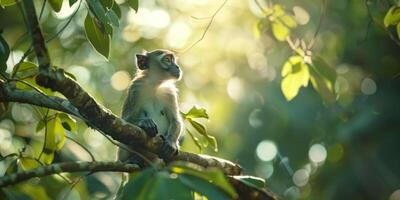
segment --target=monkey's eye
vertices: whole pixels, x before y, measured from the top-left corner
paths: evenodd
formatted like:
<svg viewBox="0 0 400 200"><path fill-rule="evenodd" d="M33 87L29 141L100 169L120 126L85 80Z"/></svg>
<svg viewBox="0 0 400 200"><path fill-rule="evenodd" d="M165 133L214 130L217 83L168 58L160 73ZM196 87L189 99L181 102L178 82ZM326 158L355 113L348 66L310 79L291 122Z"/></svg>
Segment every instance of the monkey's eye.
<svg viewBox="0 0 400 200"><path fill-rule="evenodd" d="M169 56L165 56L163 59L164 62L168 64L172 64L172 58Z"/></svg>

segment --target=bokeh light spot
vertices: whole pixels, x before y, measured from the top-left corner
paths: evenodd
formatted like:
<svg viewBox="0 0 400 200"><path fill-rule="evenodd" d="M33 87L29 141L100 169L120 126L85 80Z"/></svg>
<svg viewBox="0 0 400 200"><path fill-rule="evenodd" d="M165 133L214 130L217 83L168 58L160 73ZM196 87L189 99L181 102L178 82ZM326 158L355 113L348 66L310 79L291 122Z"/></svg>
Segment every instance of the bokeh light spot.
<svg viewBox="0 0 400 200"><path fill-rule="evenodd" d="M327 156L327 152L324 146L320 144L313 144L309 150L309 151L308 155L310 160L315 163L319 163L324 162Z"/></svg>
<svg viewBox="0 0 400 200"><path fill-rule="evenodd" d="M365 78L365 80L364 78L361 84L361 92L366 95L371 95L375 93L377 89L377 85L376 85L375 81L369 78Z"/></svg>
<svg viewBox="0 0 400 200"><path fill-rule="evenodd" d="M258 128L262 126L263 125L263 121L260 118L261 109L255 109L250 113L249 118L249 122L250 126L254 128Z"/></svg>
<svg viewBox="0 0 400 200"><path fill-rule="evenodd" d="M75 65L69 67L68 71L74 75L77 79L77 81L81 84L88 84L90 80L90 71L86 68L81 66Z"/></svg>
<svg viewBox="0 0 400 200"><path fill-rule="evenodd" d="M17 103L13 104L11 112L14 119L19 122L32 122L33 120L33 109L31 105L25 104L24 104Z"/></svg>
<svg viewBox="0 0 400 200"><path fill-rule="evenodd" d="M310 17L307 11L303 8L299 6L295 6L294 8L293 6L293 10L295 17L296 22L301 25L307 24L309 21Z"/></svg>
<svg viewBox="0 0 400 200"><path fill-rule="evenodd" d="M300 186L298 187L304 186L308 183L309 177L309 172L305 169L300 169L298 170L294 173L294 174L292 178L293 183L298 186Z"/></svg>
<svg viewBox="0 0 400 200"><path fill-rule="evenodd" d="M129 73L123 70L122 70L113 74L111 78L111 84L114 89L120 91L124 90L129 86L131 77L130 77Z"/></svg>
<svg viewBox="0 0 400 200"><path fill-rule="evenodd" d="M400 189L395 190L391 195L390 194L389 200L400 200Z"/></svg>
<svg viewBox="0 0 400 200"><path fill-rule="evenodd" d="M269 140L265 140L261 142L260 142L257 147L256 149L256 153L259 159L263 161L270 161L276 157L277 153L277 148L274 142Z"/></svg>
<svg viewBox="0 0 400 200"><path fill-rule="evenodd" d="M243 82L240 78L236 77L234 77L230 79L227 86L227 90L229 97L233 99L234 100L239 101L244 94L244 86Z"/></svg>

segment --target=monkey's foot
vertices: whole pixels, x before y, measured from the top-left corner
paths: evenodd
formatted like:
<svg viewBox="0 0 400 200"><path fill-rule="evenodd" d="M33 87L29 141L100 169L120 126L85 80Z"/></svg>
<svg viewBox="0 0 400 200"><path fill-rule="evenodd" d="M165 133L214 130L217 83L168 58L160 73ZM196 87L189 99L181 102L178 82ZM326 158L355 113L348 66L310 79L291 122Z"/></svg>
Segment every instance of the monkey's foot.
<svg viewBox="0 0 400 200"><path fill-rule="evenodd" d="M138 126L144 130L150 137L155 137L157 134L158 133L157 126L153 120L151 119L145 119L141 120L138 124Z"/></svg>
<svg viewBox="0 0 400 200"><path fill-rule="evenodd" d="M164 135L161 135L161 137L164 141L164 143L162 147L161 146L161 151L159 155L162 159L166 159L167 160L174 156L178 154L178 148L176 143L173 143L167 140Z"/></svg>

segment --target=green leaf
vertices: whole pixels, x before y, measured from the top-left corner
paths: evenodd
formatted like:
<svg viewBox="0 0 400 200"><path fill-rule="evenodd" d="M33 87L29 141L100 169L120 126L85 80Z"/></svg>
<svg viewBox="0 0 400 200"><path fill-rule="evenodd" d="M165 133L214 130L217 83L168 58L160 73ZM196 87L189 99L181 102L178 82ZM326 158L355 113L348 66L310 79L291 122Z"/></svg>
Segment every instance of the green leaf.
<svg viewBox="0 0 400 200"><path fill-rule="evenodd" d="M106 13L106 17L108 17L109 21L110 21L112 26L119 27L119 19L115 12L112 10L108 10Z"/></svg>
<svg viewBox="0 0 400 200"><path fill-rule="evenodd" d="M191 138L192 140L198 148L200 153L202 152L202 147L199 140L196 136L194 136L192 132L187 129L186 130L186 131Z"/></svg>
<svg viewBox="0 0 400 200"><path fill-rule="evenodd" d="M59 113L58 116L60 119L62 123L62 126L67 130L74 133L77 133L77 127L76 120L69 115L65 113Z"/></svg>
<svg viewBox="0 0 400 200"><path fill-rule="evenodd" d="M25 82L29 84L30 85L24 84L26 83L20 82L21 81L16 82L16 88L24 90L35 90L31 87L34 87L36 91L37 90L38 90L48 95L53 95L54 93L51 89L45 88L40 86L36 84L35 77L34 75L33 77L31 77L24 79Z"/></svg>
<svg viewBox="0 0 400 200"><path fill-rule="evenodd" d="M13 70L12 74L16 74L17 77L21 79L25 79L26 77L30 77L35 75L37 72L38 68L36 64L29 62L25 61L21 63L20 62L19 67L17 67L17 64L13 69ZM16 71L17 69L18 68L18 71Z"/></svg>
<svg viewBox="0 0 400 200"><path fill-rule="evenodd" d="M84 24L86 35L88 39L93 46L97 51L98 52L106 58L108 58L109 54L110 46L110 36L106 33L100 29L98 23L88 15L87 14Z"/></svg>
<svg viewBox="0 0 400 200"><path fill-rule="evenodd" d="M400 23L398 23L396 27L397 32L399 40L400 40Z"/></svg>
<svg viewBox="0 0 400 200"><path fill-rule="evenodd" d="M48 1L52 8L55 12L59 12L61 9L63 0L48 0Z"/></svg>
<svg viewBox="0 0 400 200"><path fill-rule="evenodd" d="M46 149L45 150L42 155L40 160L44 163L44 164L49 165L53 162L54 158L54 155L55 151L50 150Z"/></svg>
<svg viewBox="0 0 400 200"><path fill-rule="evenodd" d="M218 152L218 147L217 143L216 138L208 134L208 133L205 127L201 124L197 122L192 120L193 119L188 118L189 123L202 135L204 136L214 149L214 151Z"/></svg>
<svg viewBox="0 0 400 200"><path fill-rule="evenodd" d="M147 200L170 199L181 199L186 200L193 199L191 194L191 190L183 184L177 179L177 175L172 175L165 171L158 172L153 168L149 168L134 176L124 187L122 193L123 194L116 199L129 200L133 199L138 200Z"/></svg>
<svg viewBox="0 0 400 200"><path fill-rule="evenodd" d="M118 4L114 2L112 8L111 8L118 17L120 19L122 15L121 16L121 11L119 5Z"/></svg>
<svg viewBox="0 0 400 200"><path fill-rule="evenodd" d="M12 174L17 172L18 168L18 159L16 159L12 161L6 170L5 174L8 175Z"/></svg>
<svg viewBox="0 0 400 200"><path fill-rule="evenodd" d="M227 200L231 199L228 195L219 188L214 186L214 185L206 181L193 176L182 174L178 176L178 179L185 185L195 191L205 196L209 199Z"/></svg>
<svg viewBox="0 0 400 200"><path fill-rule="evenodd" d="M322 76L329 80L333 85L335 83L337 74L336 75L336 70L327 63L325 61L322 57L318 56L313 56L312 59L312 64L317 72Z"/></svg>
<svg viewBox="0 0 400 200"><path fill-rule="evenodd" d="M289 32L290 32L288 28L280 22L278 21L272 23L272 30L273 34L277 40L281 41L285 41L288 36L289 36Z"/></svg>
<svg viewBox="0 0 400 200"><path fill-rule="evenodd" d="M100 1L104 8L106 8L110 9L113 5L115 3L114 0L100 0Z"/></svg>
<svg viewBox="0 0 400 200"><path fill-rule="evenodd" d="M138 0L128 0L128 2L127 2L129 6L137 12L138 10L139 4Z"/></svg>
<svg viewBox="0 0 400 200"><path fill-rule="evenodd" d="M324 102L329 104L334 103L336 99L333 87L334 82L332 82L327 78L322 75L316 70L316 65L315 67L314 65L310 67L310 80L312 84L314 89L318 92L324 101Z"/></svg>
<svg viewBox="0 0 400 200"><path fill-rule="evenodd" d="M387 27L391 25L395 25L399 23L400 21L400 7L396 6L392 6L388 11L385 16L384 19L384 23L385 27Z"/></svg>
<svg viewBox="0 0 400 200"><path fill-rule="evenodd" d="M252 187L261 189L265 187L265 180L261 178L252 176L233 176L233 178L242 182L247 185Z"/></svg>
<svg viewBox="0 0 400 200"><path fill-rule="evenodd" d="M108 18L106 16L106 11L102 4L99 0L87 0L87 2L89 6L90 10L94 15L97 20L102 23L98 23L98 26L101 27L100 24L106 25L105 24L109 23Z"/></svg>
<svg viewBox="0 0 400 200"><path fill-rule="evenodd" d="M34 160L33 158L25 157L20 157L19 160L23 169L26 170L37 168L37 167L41 165L37 162L39 161Z"/></svg>
<svg viewBox="0 0 400 200"><path fill-rule="evenodd" d="M192 163L184 162L174 162L168 167L171 172L180 175L188 175L202 179L202 180L210 183L215 186L216 186L221 189L232 197L234 198L237 197L237 194L233 188L227 180L224 174L221 170L214 168L210 169L206 169L198 165ZM198 191L203 194L205 194L200 191L193 188L192 187L193 190Z"/></svg>
<svg viewBox="0 0 400 200"><path fill-rule="evenodd" d="M281 83L281 89L284 95L287 100L288 101L292 100L298 94L300 87L304 86L305 87L307 86L310 79L310 75L309 70L307 65L305 64L303 59L299 59L299 56L293 56L285 63L282 69L282 74L284 77Z"/></svg>
<svg viewBox="0 0 400 200"><path fill-rule="evenodd" d="M7 68L6 63L8 59L10 52L10 50L8 45L4 38L3 38L1 34L0 35L0 72L5 72Z"/></svg>
<svg viewBox="0 0 400 200"><path fill-rule="evenodd" d="M202 118L209 119L209 117L205 108L200 108L196 106L192 107L186 114L183 114L184 118L191 118L189 119L198 118Z"/></svg>
<svg viewBox="0 0 400 200"><path fill-rule="evenodd" d="M36 126L36 132L38 132L42 130L45 126L45 124L43 120L40 120Z"/></svg>
<svg viewBox="0 0 400 200"><path fill-rule="evenodd" d="M4 7L9 6L16 4L17 0L0 0L0 6L4 8Z"/></svg>
<svg viewBox="0 0 400 200"><path fill-rule="evenodd" d="M69 6L71 6L77 2L77 0L69 0Z"/></svg>

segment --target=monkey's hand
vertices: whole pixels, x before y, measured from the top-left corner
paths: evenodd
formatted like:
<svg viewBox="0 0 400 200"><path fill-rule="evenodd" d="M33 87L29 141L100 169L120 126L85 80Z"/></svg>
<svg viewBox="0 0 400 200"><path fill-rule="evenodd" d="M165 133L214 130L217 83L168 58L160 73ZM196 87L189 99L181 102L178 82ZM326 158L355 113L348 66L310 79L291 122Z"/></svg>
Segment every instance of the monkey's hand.
<svg viewBox="0 0 400 200"><path fill-rule="evenodd" d="M154 137L158 134L156 133L158 133L157 126L153 120L149 118L148 119L144 119L139 122L138 125L141 128L149 135L147 136Z"/></svg>
<svg viewBox="0 0 400 200"><path fill-rule="evenodd" d="M161 135L161 137L164 141L164 143L161 149L161 150L160 154L159 154L162 159L167 159L167 160L174 156L178 154L178 147L176 143L169 140L163 135Z"/></svg>

